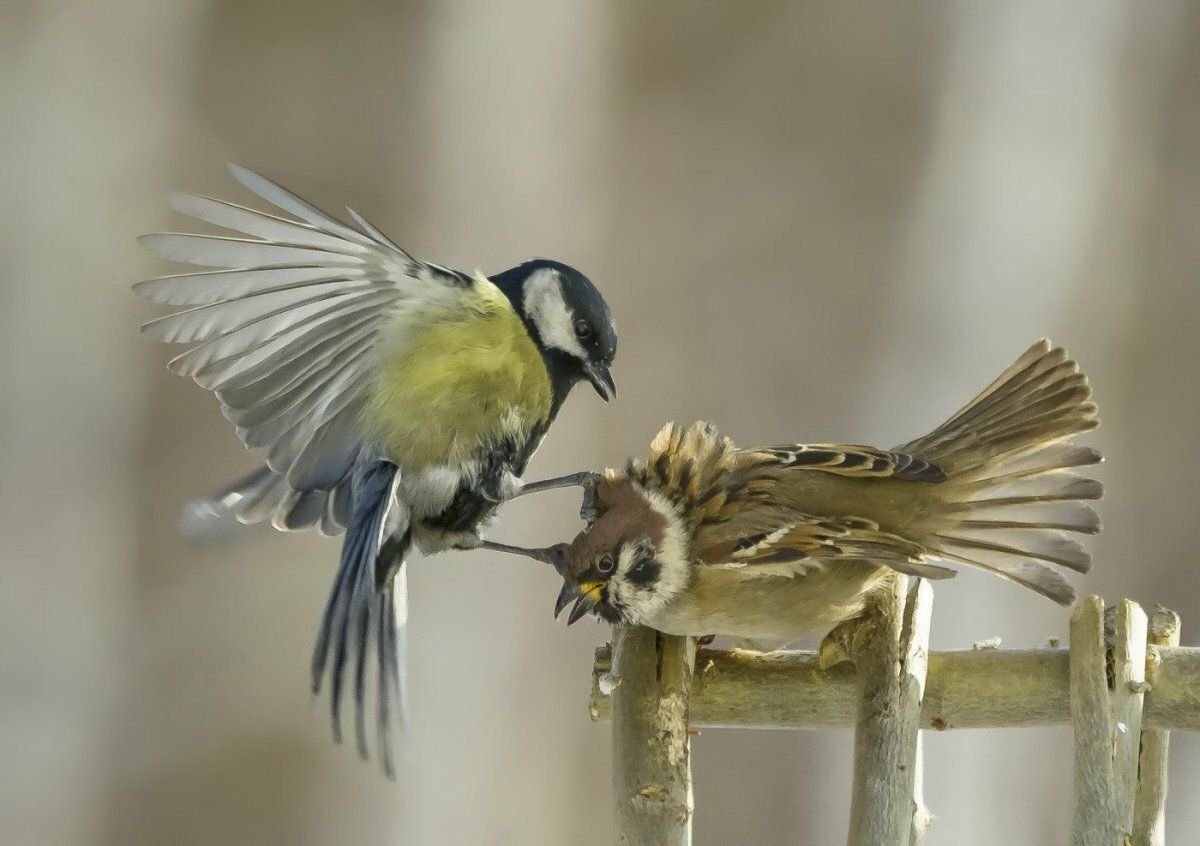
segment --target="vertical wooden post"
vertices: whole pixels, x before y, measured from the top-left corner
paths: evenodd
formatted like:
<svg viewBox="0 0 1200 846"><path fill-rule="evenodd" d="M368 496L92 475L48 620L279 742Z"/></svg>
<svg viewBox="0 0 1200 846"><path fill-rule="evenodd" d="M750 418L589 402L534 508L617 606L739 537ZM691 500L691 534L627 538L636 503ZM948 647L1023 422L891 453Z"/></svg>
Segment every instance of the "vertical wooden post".
<svg viewBox="0 0 1200 846"><path fill-rule="evenodd" d="M873 627L865 632L854 657L860 680L860 694L855 739L855 760L848 846L906 846L917 824L917 813L928 814L914 799L920 709L925 685L932 593L928 583L918 579L910 591L907 578L898 577L864 625Z"/></svg>
<svg viewBox="0 0 1200 846"><path fill-rule="evenodd" d="M1111 694L1111 732L1113 747L1113 769L1117 812L1122 831L1129 835L1133 829L1134 805L1138 779L1138 766L1145 681L1147 634L1147 618L1145 612L1131 600L1123 599L1110 610L1113 625L1110 644L1112 685Z"/></svg>
<svg viewBox="0 0 1200 846"><path fill-rule="evenodd" d="M909 846L920 846L933 821L933 816L924 801L923 786L923 733L918 733L914 765L914 776L913 799L914 809L909 840Z"/></svg>
<svg viewBox="0 0 1200 846"><path fill-rule="evenodd" d="M1155 730L1141 732L1138 775L1133 824L1133 846L1166 846L1165 821L1165 806L1168 784L1168 752L1170 731ZM1154 646L1178 646L1180 641L1180 619L1174 612L1160 608L1150 616L1148 640ZM1147 663L1146 679L1152 690L1158 660L1156 652L1151 648Z"/></svg>
<svg viewBox="0 0 1200 846"><path fill-rule="evenodd" d="M1070 672L1071 706L1074 735L1075 806L1072 833L1072 846L1115 846L1121 842L1119 838L1120 827L1115 795L1109 701L1102 599L1094 596L1081 601L1073 612L1070 625Z"/></svg>
<svg viewBox="0 0 1200 846"><path fill-rule="evenodd" d="M617 842L623 846L691 846L692 799L688 727L688 703L695 656L694 639L664 635L643 627L620 627L615 630L612 651L613 780Z"/></svg>

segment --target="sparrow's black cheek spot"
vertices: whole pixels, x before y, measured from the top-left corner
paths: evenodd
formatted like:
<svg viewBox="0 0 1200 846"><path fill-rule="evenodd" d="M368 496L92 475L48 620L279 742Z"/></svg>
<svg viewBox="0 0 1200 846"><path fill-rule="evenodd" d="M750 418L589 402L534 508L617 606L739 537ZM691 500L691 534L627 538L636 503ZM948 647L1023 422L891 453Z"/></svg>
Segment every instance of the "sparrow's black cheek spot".
<svg viewBox="0 0 1200 846"><path fill-rule="evenodd" d="M639 562L626 575L626 580L636 588L644 589L658 582L661 572L661 565L657 560L650 559Z"/></svg>

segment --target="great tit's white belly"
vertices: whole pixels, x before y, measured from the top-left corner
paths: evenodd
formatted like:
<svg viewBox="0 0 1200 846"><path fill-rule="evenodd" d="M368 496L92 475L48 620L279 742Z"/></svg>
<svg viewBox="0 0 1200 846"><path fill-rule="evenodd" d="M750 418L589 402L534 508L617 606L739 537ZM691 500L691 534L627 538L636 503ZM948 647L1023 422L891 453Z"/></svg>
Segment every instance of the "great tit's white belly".
<svg viewBox="0 0 1200 846"><path fill-rule="evenodd" d="M691 585L673 601L643 621L646 625L671 634L696 636L723 635L755 640L792 641L807 635L826 631L839 623L857 616L862 612L866 595L888 578L892 571L868 562L844 561L789 578L777 576L748 576L738 570L707 567L697 568Z"/></svg>

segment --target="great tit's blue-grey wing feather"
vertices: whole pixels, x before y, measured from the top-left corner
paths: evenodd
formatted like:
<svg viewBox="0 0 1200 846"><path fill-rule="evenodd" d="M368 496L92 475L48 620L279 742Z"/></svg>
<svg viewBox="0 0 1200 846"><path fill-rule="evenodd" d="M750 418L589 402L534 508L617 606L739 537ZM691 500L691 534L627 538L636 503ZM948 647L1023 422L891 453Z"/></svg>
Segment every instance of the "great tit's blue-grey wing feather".
<svg viewBox="0 0 1200 846"><path fill-rule="evenodd" d="M235 179L280 210L277 215L206 197L175 195L171 204L184 214L231 231L235 236L167 233L144 236L143 244L166 258L215 270L148 280L136 289L150 300L186 308L148 323L142 331L160 341L192 345L189 350L171 361L171 368L215 392L242 441L286 481L285 501L295 492L332 489L348 475L359 453L358 418L378 369L380 344L394 319L471 287L470 276L415 259L359 215L351 213L363 231L352 228L272 182L243 168L230 166ZM317 510L315 500L296 499L303 507L275 521L288 527L334 520L328 509Z"/></svg>
<svg viewBox="0 0 1200 846"><path fill-rule="evenodd" d="M285 478L264 465L210 497L193 501L186 506L180 521L181 532L188 538L200 542L227 537L243 524L256 524L268 521L280 531L297 531L316 527L323 534L329 536L340 534L350 521L350 478L345 479L332 490L295 491L289 488Z"/></svg>
<svg viewBox="0 0 1200 846"><path fill-rule="evenodd" d="M373 248L371 241L350 230L349 235L324 232L311 224L290 220L216 198L185 194L173 194L169 200L171 207L184 214L220 227L268 241L301 245L342 253L358 244L364 254Z"/></svg>

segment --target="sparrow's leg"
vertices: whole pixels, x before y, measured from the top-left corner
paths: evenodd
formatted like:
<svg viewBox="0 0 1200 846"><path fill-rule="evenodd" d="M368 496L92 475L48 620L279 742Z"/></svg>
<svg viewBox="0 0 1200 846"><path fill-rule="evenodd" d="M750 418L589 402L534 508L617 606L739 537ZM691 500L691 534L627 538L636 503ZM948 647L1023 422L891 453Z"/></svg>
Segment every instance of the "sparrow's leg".
<svg viewBox="0 0 1200 846"><path fill-rule="evenodd" d="M843 663L853 663L859 647L859 639L869 615L864 614L840 623L824 636L818 649L818 666L823 672Z"/></svg>

